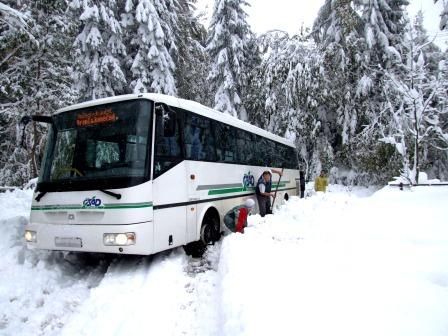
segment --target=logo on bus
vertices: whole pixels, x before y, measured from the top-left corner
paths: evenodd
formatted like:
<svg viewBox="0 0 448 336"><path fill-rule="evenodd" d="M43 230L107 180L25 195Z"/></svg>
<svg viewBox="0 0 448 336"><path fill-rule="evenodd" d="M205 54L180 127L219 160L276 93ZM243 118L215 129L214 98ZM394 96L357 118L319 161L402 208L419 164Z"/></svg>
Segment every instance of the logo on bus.
<svg viewBox="0 0 448 336"><path fill-rule="evenodd" d="M102 202L101 199L97 199L96 196L91 197L93 198L86 198L83 202L83 207L101 207Z"/></svg>
<svg viewBox="0 0 448 336"><path fill-rule="evenodd" d="M246 174L245 173L243 179L243 183L244 189L247 189L249 187L254 187L255 185L255 179L253 175L252 175L250 171Z"/></svg>

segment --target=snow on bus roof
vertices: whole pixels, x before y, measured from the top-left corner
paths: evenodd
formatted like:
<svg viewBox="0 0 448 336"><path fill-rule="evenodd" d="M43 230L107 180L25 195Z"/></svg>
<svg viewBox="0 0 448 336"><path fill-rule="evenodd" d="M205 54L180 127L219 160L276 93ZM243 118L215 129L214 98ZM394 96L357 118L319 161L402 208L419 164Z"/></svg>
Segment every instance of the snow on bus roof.
<svg viewBox="0 0 448 336"><path fill-rule="evenodd" d="M276 141L292 147L295 147L294 143L282 137L271 133L249 123L243 121L226 113L223 113L196 102L167 95L152 93L143 93L141 94L132 94L122 95L88 101L60 109L56 113L66 112L72 110L90 107L102 104L107 104L117 102L142 98L166 104L170 106L181 108L203 116L211 118L219 121L262 136Z"/></svg>

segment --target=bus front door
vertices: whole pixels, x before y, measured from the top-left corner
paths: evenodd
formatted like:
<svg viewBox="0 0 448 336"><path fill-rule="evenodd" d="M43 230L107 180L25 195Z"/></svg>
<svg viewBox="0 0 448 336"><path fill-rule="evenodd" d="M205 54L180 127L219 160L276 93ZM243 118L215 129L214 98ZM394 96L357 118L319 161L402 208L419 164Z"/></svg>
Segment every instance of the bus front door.
<svg viewBox="0 0 448 336"><path fill-rule="evenodd" d="M187 222L187 241L191 242L199 239L199 230L197 221L198 217L197 210L198 212L198 201L200 201L200 196L198 192L198 183L197 174L193 166L194 163L186 161L186 175L188 198L188 205L186 210L187 212L186 216Z"/></svg>

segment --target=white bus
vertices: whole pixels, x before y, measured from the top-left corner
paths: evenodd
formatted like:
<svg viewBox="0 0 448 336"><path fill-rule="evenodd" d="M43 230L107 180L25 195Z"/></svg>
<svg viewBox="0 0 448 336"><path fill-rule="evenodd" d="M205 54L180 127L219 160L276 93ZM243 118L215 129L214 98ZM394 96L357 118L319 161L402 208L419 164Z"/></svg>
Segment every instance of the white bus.
<svg viewBox="0 0 448 336"><path fill-rule="evenodd" d="M299 176L296 154L293 143L247 123L194 102L160 94L132 94L90 101L58 110L53 116L33 116L34 121L50 123L49 132L40 174L32 203L30 221L25 230L25 238L29 248L56 250L146 255L183 245L189 254L200 255L208 244L218 241L224 228L223 218L228 210L250 198L255 199L255 185L262 172L268 168L285 169L280 184L276 185L276 175L273 176L273 189L278 188L277 202L296 194L296 180Z"/></svg>

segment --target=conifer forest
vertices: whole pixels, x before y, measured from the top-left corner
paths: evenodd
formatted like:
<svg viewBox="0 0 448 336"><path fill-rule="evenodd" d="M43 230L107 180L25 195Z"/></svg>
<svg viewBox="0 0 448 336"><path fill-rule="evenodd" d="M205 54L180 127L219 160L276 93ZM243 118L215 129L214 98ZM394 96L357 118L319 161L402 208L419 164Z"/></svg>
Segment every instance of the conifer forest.
<svg viewBox="0 0 448 336"><path fill-rule="evenodd" d="M198 102L295 141L300 168L312 180L321 169L329 170L332 181L349 185L381 185L400 175L417 184L420 172L426 172L429 178L448 180L448 54L431 39L423 24L423 12L412 18L407 11L409 0L325 0L311 27L298 27L296 35L276 30L257 35L250 27L246 10L251 0L209 0L213 4L211 17L205 26L201 12L196 9L196 0L1 0L0 5L0 186L22 186L38 175L45 145L46 124L32 123L25 128L19 122L26 115L51 115L58 109L75 103L122 94L148 92L162 93ZM448 31L448 0L437 0L445 5L439 19L441 32Z"/></svg>

